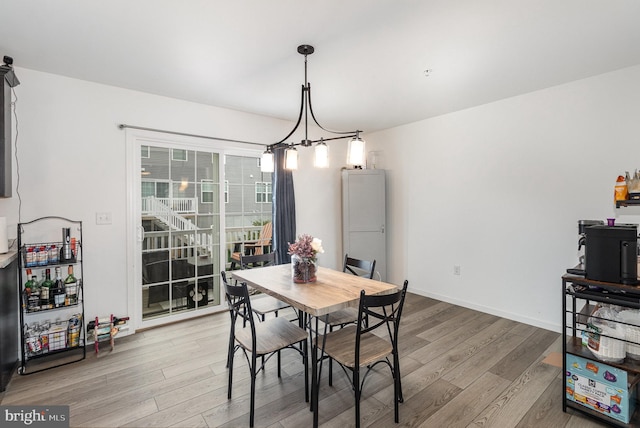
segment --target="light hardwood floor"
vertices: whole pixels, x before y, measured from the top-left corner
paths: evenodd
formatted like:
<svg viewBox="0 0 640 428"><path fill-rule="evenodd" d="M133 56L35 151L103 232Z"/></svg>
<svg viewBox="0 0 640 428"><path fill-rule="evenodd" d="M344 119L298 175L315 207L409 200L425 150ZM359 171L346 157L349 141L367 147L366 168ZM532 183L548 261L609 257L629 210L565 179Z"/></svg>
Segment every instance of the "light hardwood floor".
<svg viewBox="0 0 640 428"><path fill-rule="evenodd" d="M416 427L580 427L604 426L577 413L562 413L562 369L541 362L548 353L562 351L559 334L409 293L402 318L400 349L404 402L400 406L400 425L393 424L392 386L389 372L382 367L367 378L361 406L363 427L411 426ZM85 361L27 376L15 375L0 401L2 405L46 405L65 404L70 406L71 427L236 427L249 426L249 392L247 363L239 353L235 361L233 399L227 400L226 348L228 339L229 317L227 312L141 332L128 337L117 338L114 352L89 353ZM259 374L257 382L256 425L278 428L311 426L312 416L304 399L302 364L297 353L282 354L283 376L278 379L275 358L268 362L266 373ZM354 424L352 392L341 369L334 365L334 386L328 387L325 363L320 396L320 422L322 426L343 428Z"/></svg>

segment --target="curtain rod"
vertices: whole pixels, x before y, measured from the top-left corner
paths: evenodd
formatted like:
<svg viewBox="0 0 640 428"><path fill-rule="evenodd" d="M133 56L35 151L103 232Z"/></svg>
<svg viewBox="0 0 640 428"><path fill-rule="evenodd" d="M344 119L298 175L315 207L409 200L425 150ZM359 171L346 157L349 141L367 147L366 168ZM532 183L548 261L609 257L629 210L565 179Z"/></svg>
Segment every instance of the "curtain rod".
<svg viewBox="0 0 640 428"><path fill-rule="evenodd" d="M230 142L246 144L262 146L267 146L267 144L264 144L246 141L216 137L201 135L172 131L137 126L124 124L118 125L119 129L125 129L125 128L141 130L159 132L176 135L201 138L227 142Z"/></svg>

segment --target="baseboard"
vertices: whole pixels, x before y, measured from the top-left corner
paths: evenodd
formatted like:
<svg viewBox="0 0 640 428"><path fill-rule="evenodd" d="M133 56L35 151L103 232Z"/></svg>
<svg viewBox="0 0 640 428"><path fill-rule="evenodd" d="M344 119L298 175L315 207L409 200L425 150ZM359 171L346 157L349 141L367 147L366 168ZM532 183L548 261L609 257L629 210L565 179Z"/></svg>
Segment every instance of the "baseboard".
<svg viewBox="0 0 640 428"><path fill-rule="evenodd" d="M486 313L541 328L559 333L562 333L562 327L558 324L550 323L547 321L523 316L519 314L508 312L466 301L435 293L412 289L410 292L434 299Z"/></svg>

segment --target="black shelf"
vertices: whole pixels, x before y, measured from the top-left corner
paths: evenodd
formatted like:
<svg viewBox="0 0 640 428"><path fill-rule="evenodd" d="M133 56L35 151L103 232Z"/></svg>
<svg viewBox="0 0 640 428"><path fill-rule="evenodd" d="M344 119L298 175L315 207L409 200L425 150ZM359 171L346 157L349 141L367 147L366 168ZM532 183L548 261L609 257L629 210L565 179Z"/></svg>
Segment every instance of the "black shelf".
<svg viewBox="0 0 640 428"><path fill-rule="evenodd" d="M564 375L575 370L567 366L568 361L578 362L582 368L578 368L578 375L584 383L584 375L591 381L593 375L586 375L582 361L587 360L587 372L589 368L589 362L594 362L597 366L602 364L611 367L612 372L616 369L625 372L628 399L638 401L637 397L631 399L632 393L640 382L640 361L627 356L620 362L603 361L596 357L583 343L582 334L589 331L587 324L597 306L603 304L609 304L616 305L631 309L640 309L640 286L628 285L589 280L581 276L567 274L562 277L563 307L562 320L563 348L562 361ZM575 401L567 396L567 389L570 381L564 379L562 393L563 412L571 409L582 413L609 425L625 427L640 426L640 405L636 405L636 411L632 414L628 424ZM600 336L640 346L637 342L618 337L613 337L601 332ZM606 322L613 322L627 326L632 325L617 319L607 317ZM595 383L601 383L602 379L594 377Z"/></svg>
<svg viewBox="0 0 640 428"><path fill-rule="evenodd" d="M32 314L48 312L68 309L74 307L80 307L80 303L79 302L73 304L43 309L29 310L28 308L24 309L25 314Z"/></svg>
<svg viewBox="0 0 640 428"><path fill-rule="evenodd" d="M616 208L632 206L640 206L640 199L633 199L631 200L622 200L616 201Z"/></svg>

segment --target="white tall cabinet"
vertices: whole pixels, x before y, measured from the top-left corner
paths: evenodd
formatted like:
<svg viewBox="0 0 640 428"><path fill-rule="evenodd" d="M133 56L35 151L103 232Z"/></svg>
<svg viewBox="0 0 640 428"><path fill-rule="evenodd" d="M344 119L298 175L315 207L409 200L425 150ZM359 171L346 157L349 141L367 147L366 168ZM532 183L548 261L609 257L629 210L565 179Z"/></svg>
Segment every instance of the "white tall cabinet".
<svg viewBox="0 0 640 428"><path fill-rule="evenodd" d="M345 170L342 173L343 253L355 258L369 260L376 260L376 272L375 279L386 280L386 228L385 171L379 169Z"/></svg>

